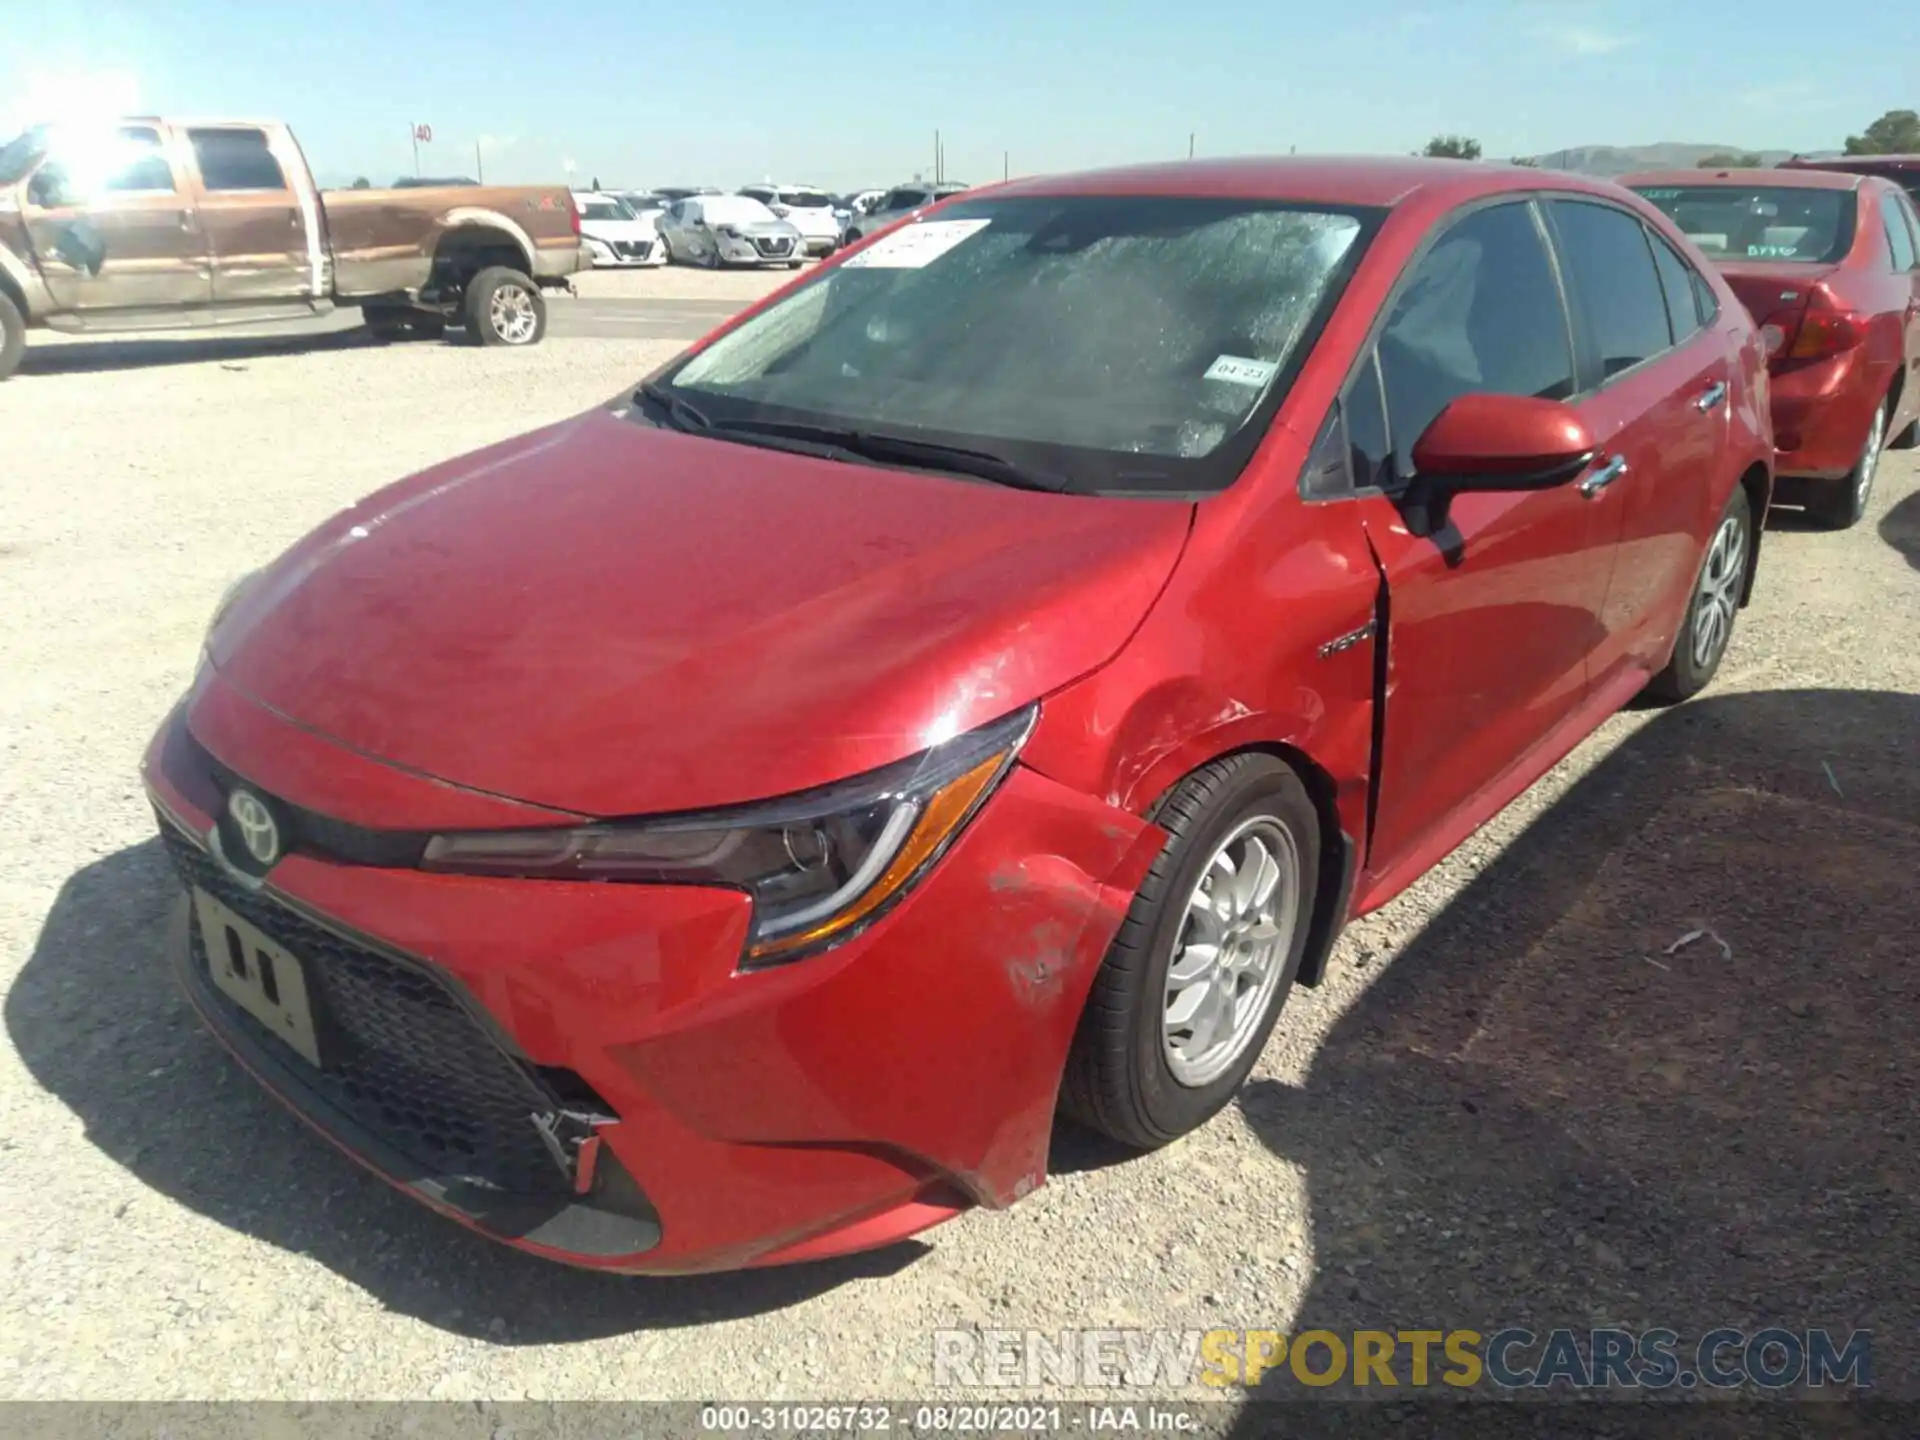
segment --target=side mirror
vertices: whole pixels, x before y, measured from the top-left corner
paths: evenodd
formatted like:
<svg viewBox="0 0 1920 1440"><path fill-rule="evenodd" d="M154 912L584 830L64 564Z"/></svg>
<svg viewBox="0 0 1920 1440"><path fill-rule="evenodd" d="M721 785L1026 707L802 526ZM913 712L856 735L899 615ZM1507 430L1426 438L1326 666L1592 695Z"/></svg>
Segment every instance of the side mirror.
<svg viewBox="0 0 1920 1440"><path fill-rule="evenodd" d="M1574 479L1592 463L1598 447L1590 428L1577 411L1562 401L1521 396L1479 393L1461 396L1446 406L1415 442L1411 457L1416 475L1435 486L1452 491L1523 491L1552 488Z"/></svg>

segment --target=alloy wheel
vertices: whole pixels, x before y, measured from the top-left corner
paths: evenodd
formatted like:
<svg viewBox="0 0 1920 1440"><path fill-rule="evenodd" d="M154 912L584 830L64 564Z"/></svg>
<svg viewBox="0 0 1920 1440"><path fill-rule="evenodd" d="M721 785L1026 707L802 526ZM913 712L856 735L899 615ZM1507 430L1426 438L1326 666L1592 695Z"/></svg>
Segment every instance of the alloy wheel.
<svg viewBox="0 0 1920 1440"><path fill-rule="evenodd" d="M1856 471L1854 504L1856 511L1864 512L1875 481L1880 456L1884 445L1888 407L1884 402L1876 411L1872 420L1866 444Z"/></svg>
<svg viewBox="0 0 1920 1440"><path fill-rule="evenodd" d="M1747 557L1747 547L1744 522L1738 513L1724 517L1711 542L1701 576L1692 637L1692 658L1698 670L1707 671L1717 663L1730 638L1740 597Z"/></svg>
<svg viewBox="0 0 1920 1440"><path fill-rule="evenodd" d="M1186 911L1167 972L1162 1020L1162 1053L1175 1080L1188 1088L1205 1086L1235 1066L1256 1034L1291 952L1302 877L1298 848L1287 829L1270 816L1254 816L1241 824L1219 843L1186 902Z"/></svg>
<svg viewBox="0 0 1920 1440"><path fill-rule="evenodd" d="M531 295L518 285L503 285L493 293L489 303L489 316L494 329L502 341L510 345L526 344L533 339L537 328L537 317Z"/></svg>

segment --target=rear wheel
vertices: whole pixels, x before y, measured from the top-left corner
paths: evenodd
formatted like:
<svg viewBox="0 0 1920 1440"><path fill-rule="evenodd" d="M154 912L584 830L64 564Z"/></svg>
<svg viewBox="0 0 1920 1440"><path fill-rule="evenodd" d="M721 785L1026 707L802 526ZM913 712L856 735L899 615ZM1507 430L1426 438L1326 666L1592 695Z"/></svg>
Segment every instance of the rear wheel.
<svg viewBox="0 0 1920 1440"><path fill-rule="evenodd" d="M1696 694L1714 678L1728 646L1743 593L1753 541L1751 507L1743 487L1736 487L1708 544L1669 662L1647 687L1647 694L1658 701L1677 702Z"/></svg>
<svg viewBox="0 0 1920 1440"><path fill-rule="evenodd" d="M1093 984L1070 1054L1060 1100L1065 1113L1127 1145L1156 1148L1198 1127L1229 1102L1257 1061L1293 983L1307 939L1319 862L1319 827L1301 779L1282 760L1251 752L1208 764L1175 787L1153 814L1170 837L1138 892Z"/></svg>
<svg viewBox="0 0 1920 1440"><path fill-rule="evenodd" d="M1865 444L1852 471L1840 482L1820 486L1807 508L1811 516L1825 528L1839 530L1851 528L1864 517L1870 500L1880 458L1883 451L1892 402L1890 397L1882 403L1873 416Z"/></svg>
<svg viewBox="0 0 1920 1440"><path fill-rule="evenodd" d="M482 270L467 286L463 305L468 333L481 345L526 346L536 344L543 338L546 322L546 304L535 283L523 273L501 265Z"/></svg>
<svg viewBox="0 0 1920 1440"><path fill-rule="evenodd" d="M0 292L0 380L4 380L16 370L24 354L26 339L26 327L24 317L15 302L5 292Z"/></svg>

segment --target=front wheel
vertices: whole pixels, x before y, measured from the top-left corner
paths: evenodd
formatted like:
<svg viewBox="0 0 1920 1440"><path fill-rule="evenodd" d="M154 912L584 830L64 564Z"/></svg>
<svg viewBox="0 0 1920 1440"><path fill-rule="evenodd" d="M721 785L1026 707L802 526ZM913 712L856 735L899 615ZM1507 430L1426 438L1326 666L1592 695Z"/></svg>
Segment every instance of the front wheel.
<svg viewBox="0 0 1920 1440"><path fill-rule="evenodd" d="M1839 530L1851 528L1865 516L1885 443L1892 402L1890 398L1883 401L1871 420L1866 441L1855 466L1844 479L1836 484L1823 485L1808 506L1809 514L1825 528Z"/></svg>
<svg viewBox="0 0 1920 1440"><path fill-rule="evenodd" d="M1728 647L1742 598L1753 541L1751 506L1743 487L1736 487L1709 541L1667 666L1649 682L1646 693L1655 700L1677 703L1699 692L1714 678Z"/></svg>
<svg viewBox="0 0 1920 1440"><path fill-rule="evenodd" d="M1255 1065L1290 990L1307 942L1319 869L1319 825L1305 787L1290 766L1268 754L1244 753L1211 763L1180 782L1153 813L1169 839L1148 873L1095 979L1070 1052L1060 1100L1067 1114L1125 1144L1147 1150L1198 1128L1228 1103Z"/></svg>
<svg viewBox="0 0 1920 1440"><path fill-rule="evenodd" d="M477 274L467 287L464 306L468 332L482 345L530 346L543 338L546 322L546 305L535 283L523 273L506 267L490 267Z"/></svg>

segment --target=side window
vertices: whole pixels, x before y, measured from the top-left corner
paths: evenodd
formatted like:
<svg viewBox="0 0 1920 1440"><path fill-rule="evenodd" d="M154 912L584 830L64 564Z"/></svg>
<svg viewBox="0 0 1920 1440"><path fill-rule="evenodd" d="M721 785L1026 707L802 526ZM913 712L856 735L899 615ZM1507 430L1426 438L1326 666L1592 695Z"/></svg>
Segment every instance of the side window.
<svg viewBox="0 0 1920 1440"><path fill-rule="evenodd" d="M1565 399L1575 392L1573 353L1567 317L1544 237L1530 202L1508 202L1473 211L1449 227L1419 261L1404 283L1378 343L1377 362L1397 480L1412 475L1411 452L1418 438L1446 405L1468 393L1498 393ZM1659 324L1664 337L1666 322L1662 307Z"/></svg>
<svg viewBox="0 0 1920 1440"><path fill-rule="evenodd" d="M283 172L269 149L266 135L262 131L249 129L210 129L189 131L204 186L209 191L280 191L288 188Z"/></svg>
<svg viewBox="0 0 1920 1440"><path fill-rule="evenodd" d="M1902 215L1914 240L1916 257L1920 259L1920 213L1917 213L1906 191L1903 190L1891 197L1896 208Z"/></svg>
<svg viewBox="0 0 1920 1440"><path fill-rule="evenodd" d="M1585 201L1556 200L1549 203L1558 236L1571 298L1585 322L1584 331L1595 353L1598 384L1666 350L1671 344L1667 309L1646 230L1637 217L1609 206Z"/></svg>
<svg viewBox="0 0 1920 1440"><path fill-rule="evenodd" d="M890 211L915 208L925 203L926 197L922 191L908 189L895 191L888 195L880 209Z"/></svg>
<svg viewBox="0 0 1920 1440"><path fill-rule="evenodd" d="M175 188L174 178L157 131L150 127L124 127L120 133L124 157L107 179L106 188L113 192L172 192Z"/></svg>
<svg viewBox="0 0 1920 1440"><path fill-rule="evenodd" d="M1696 311L1703 326L1711 325L1719 314L1719 302L1710 284L1698 271L1692 273L1692 283L1695 297Z"/></svg>
<svg viewBox="0 0 1920 1440"><path fill-rule="evenodd" d="M1649 235L1656 267L1664 294L1673 342L1677 344L1686 340L1702 328L1704 321L1699 312L1696 286L1697 274L1675 251L1669 243L1649 230Z"/></svg>
<svg viewBox="0 0 1920 1440"><path fill-rule="evenodd" d="M1392 456L1386 404L1381 382L1377 353L1370 353L1363 367L1354 377L1342 402L1345 423L1349 470L1355 489L1392 488Z"/></svg>
<svg viewBox="0 0 1920 1440"><path fill-rule="evenodd" d="M1892 254L1894 271L1912 271L1916 265L1915 240L1907 222L1907 218L1894 193L1884 191L1880 198L1883 219Z"/></svg>

